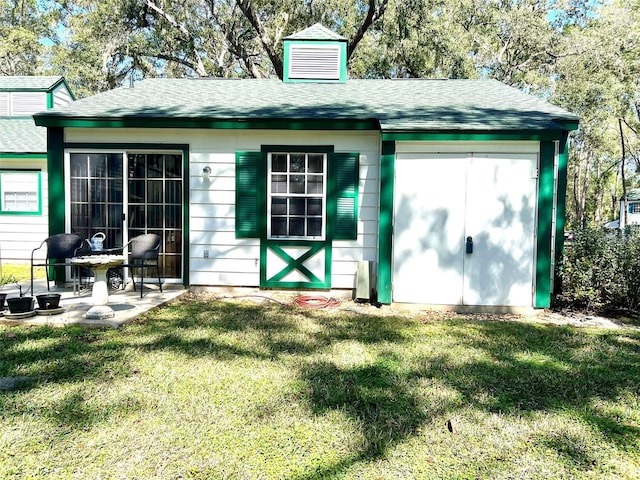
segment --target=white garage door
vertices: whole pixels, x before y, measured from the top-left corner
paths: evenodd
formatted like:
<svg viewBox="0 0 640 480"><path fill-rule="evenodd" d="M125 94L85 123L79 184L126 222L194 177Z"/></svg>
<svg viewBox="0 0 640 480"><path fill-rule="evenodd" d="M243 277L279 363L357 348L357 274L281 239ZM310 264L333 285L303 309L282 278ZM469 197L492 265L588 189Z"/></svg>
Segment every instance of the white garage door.
<svg viewBox="0 0 640 480"><path fill-rule="evenodd" d="M393 302L460 305L532 306L533 298L537 156L532 154L397 154L394 210L393 285ZM467 253L467 243L472 243L472 253Z"/></svg>

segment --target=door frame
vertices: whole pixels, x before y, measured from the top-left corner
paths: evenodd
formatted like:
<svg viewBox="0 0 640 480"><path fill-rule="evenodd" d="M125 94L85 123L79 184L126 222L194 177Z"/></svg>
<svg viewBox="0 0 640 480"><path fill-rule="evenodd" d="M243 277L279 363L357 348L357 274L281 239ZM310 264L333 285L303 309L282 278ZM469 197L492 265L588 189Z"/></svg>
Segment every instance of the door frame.
<svg viewBox="0 0 640 480"><path fill-rule="evenodd" d="M63 143L60 171L64 172L64 190L62 198L50 198L50 203L61 201L63 215L57 215L50 211L50 234L55 231L52 227L57 220L64 226L62 232L69 232L71 225L70 200L68 196L70 191L70 153L123 153L123 206L123 210L127 210L128 198L124 196L128 190L127 153L133 153L180 154L182 159L182 259L179 278L163 279L167 283L175 283L189 286L189 280L189 181L190 176L189 163L189 144L146 144L137 143L133 144L107 143ZM123 226L123 245L128 239L128 229Z"/></svg>

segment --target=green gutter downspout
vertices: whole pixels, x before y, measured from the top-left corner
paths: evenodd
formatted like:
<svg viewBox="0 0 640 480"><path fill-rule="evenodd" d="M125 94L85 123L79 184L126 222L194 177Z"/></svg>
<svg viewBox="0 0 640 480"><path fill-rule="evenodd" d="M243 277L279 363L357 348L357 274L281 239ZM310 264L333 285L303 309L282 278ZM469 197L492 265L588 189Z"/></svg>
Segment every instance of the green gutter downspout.
<svg viewBox="0 0 640 480"><path fill-rule="evenodd" d="M556 214L555 251L555 262L556 268L554 274L554 289L553 293L554 297L561 293L562 285L562 277L559 275L562 264L564 249L564 231L566 223L566 201L567 179L567 172L569 145L569 136L567 131L559 142L558 149L558 170L557 191L556 195L557 199Z"/></svg>
<svg viewBox="0 0 640 480"><path fill-rule="evenodd" d="M551 229L553 217L554 175L555 141L540 142L540 159L538 189L537 243L535 297L534 304L535 308L549 308L551 303L551 251L552 233Z"/></svg>
<svg viewBox="0 0 640 480"><path fill-rule="evenodd" d="M382 141L380 176L379 231L378 262L378 301L384 304L388 304L392 303L392 251L393 229L393 214L395 151L395 141Z"/></svg>

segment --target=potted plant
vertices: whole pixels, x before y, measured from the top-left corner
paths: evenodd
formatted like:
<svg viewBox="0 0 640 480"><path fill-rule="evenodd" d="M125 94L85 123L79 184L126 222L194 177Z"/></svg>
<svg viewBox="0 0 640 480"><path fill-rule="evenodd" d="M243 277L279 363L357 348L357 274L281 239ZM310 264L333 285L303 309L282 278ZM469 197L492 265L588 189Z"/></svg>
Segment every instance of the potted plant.
<svg viewBox="0 0 640 480"><path fill-rule="evenodd" d="M34 302L34 298L31 296L25 296L22 291L22 286L16 282L19 290L19 297L14 297L6 299L7 305L11 314L17 314L30 312L33 310Z"/></svg>
<svg viewBox="0 0 640 480"><path fill-rule="evenodd" d="M14 275L4 275L0 277L0 311L4 310L5 306L5 300L8 293L2 292L2 291L6 284L18 284L18 278Z"/></svg>

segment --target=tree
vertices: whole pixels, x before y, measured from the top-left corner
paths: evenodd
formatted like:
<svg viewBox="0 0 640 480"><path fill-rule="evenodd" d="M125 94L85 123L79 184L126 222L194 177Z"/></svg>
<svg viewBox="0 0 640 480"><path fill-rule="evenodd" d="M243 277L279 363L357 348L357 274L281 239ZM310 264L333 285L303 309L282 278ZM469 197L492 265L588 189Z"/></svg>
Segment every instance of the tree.
<svg viewBox="0 0 640 480"><path fill-rule="evenodd" d="M42 71L47 49L44 42L47 38L51 37L56 21L55 10L41 10L36 0L0 0L0 75L35 75Z"/></svg>

